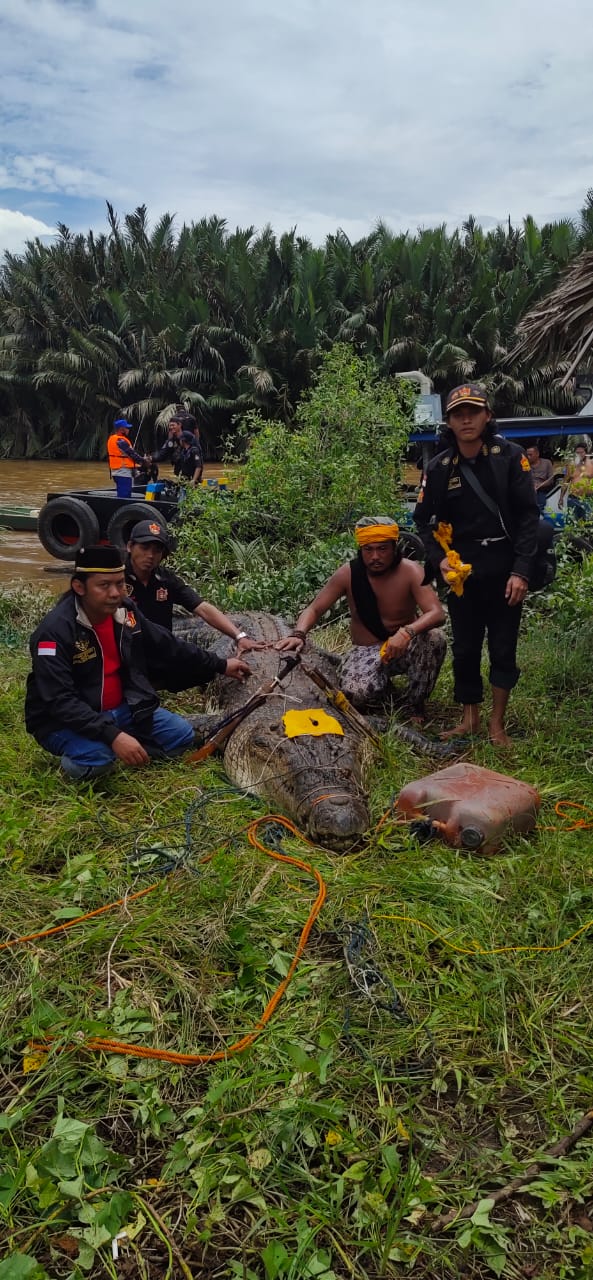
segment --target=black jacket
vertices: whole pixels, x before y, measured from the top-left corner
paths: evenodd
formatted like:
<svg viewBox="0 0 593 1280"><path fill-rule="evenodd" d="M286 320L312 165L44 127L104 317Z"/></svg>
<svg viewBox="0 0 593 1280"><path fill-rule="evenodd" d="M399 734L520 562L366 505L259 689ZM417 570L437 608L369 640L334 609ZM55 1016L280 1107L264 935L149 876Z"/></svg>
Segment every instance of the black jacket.
<svg viewBox="0 0 593 1280"><path fill-rule="evenodd" d="M109 712L101 710L103 679L103 657L101 647L77 596L70 590L44 618L31 637L32 672L28 675L25 705L26 729L41 743L54 731L67 728L86 737L110 744L120 731ZM204 684L225 671L226 660L177 639L164 629L144 618L132 601L127 600L114 617L115 640L121 655L121 674L124 696L139 732L150 733L153 713L159 705L152 681L174 692Z"/></svg>
<svg viewBox="0 0 593 1280"><path fill-rule="evenodd" d="M192 614L202 601L202 596L172 571L162 565L151 573L148 583L144 585L136 576L133 571L129 554L125 558L126 588L129 596L145 618L171 631L173 627L173 606L178 605Z"/></svg>
<svg viewBox="0 0 593 1280"><path fill-rule="evenodd" d="M505 527L510 537L513 555L511 571L528 580L536 552L539 510L529 465L521 447L497 435L491 435L485 441L497 501ZM414 520L431 564L436 570L445 555L433 536L433 530L440 521L446 519L446 500L452 468L458 464L459 456L456 445L452 444L431 460L423 477L419 496L414 513Z"/></svg>

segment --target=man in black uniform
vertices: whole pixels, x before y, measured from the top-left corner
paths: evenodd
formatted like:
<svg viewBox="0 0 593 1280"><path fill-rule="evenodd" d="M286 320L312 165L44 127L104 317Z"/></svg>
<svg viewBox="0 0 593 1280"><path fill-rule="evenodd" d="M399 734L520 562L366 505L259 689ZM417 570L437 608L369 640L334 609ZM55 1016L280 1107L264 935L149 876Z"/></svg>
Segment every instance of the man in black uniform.
<svg viewBox="0 0 593 1280"><path fill-rule="evenodd" d="M180 438L180 452L174 463L175 474L184 482L193 487L199 484L203 470L203 460L200 447L197 445L192 430L183 428Z"/></svg>
<svg viewBox="0 0 593 1280"><path fill-rule="evenodd" d="M170 420L168 426L168 435L163 445L149 456L152 463L165 462L174 466L179 457L181 450L181 434L183 429L182 422L186 415L184 411L177 411Z"/></svg>
<svg viewBox="0 0 593 1280"><path fill-rule="evenodd" d="M157 522L143 521L133 527L128 544L125 565L127 592L144 616L171 631L173 627L173 606L178 605L223 634L229 636L236 642L238 655L253 649L263 649L265 645L250 639L246 632L237 627L225 614L209 603L172 571L162 566L162 560L170 549L167 535Z"/></svg>
<svg viewBox="0 0 593 1280"><path fill-rule="evenodd" d="M25 718L27 731L50 753L60 757L63 771L76 780L90 779L112 767L117 758L127 766L141 767L153 756L176 756L193 745L193 727L182 717L160 706L153 685L158 684L175 692L207 683L220 673L243 681L251 670L239 657L226 659L180 641L142 616L127 597L121 553L111 546L95 546L78 552L70 589L37 627L30 640L32 667L27 683Z"/></svg>
<svg viewBox="0 0 593 1280"><path fill-rule="evenodd" d="M501 746L510 743L505 730L505 717L510 693L519 678L516 656L521 610L536 552L539 513L529 462L519 446L495 434L495 424L482 387L470 383L451 390L446 403L447 432L444 437L447 448L430 461L422 482L414 517L432 567L444 575L452 568L432 534L440 521L452 525L451 547L473 568L460 597L449 591L448 603L453 635L454 697L463 704L462 723L447 736L476 733L480 724L479 708L483 695L480 664L483 639L487 632L492 692L492 710L489 723L490 740Z"/></svg>

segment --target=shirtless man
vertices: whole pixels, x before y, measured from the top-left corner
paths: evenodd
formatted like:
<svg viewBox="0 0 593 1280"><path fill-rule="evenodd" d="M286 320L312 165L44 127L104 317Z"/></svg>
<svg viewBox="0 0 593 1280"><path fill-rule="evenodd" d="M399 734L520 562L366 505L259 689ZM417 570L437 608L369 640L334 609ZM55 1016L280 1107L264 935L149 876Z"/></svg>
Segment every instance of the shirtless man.
<svg viewBox="0 0 593 1280"><path fill-rule="evenodd" d="M351 702L360 709L384 700L393 675L405 675L408 681L407 698L412 714L419 718L424 715L424 704L433 689L445 655L446 640L439 628L446 616L434 589L423 584L424 571L421 565L404 558L398 541L399 529L395 521L387 516L363 517L355 526L354 537L359 549L357 557L337 570L310 604L301 613L291 635L277 643L276 648L285 651L301 651L305 646L307 634L334 603L345 596L350 610L350 628L353 647L343 658L340 669L340 685Z"/></svg>
<svg viewBox="0 0 593 1280"><path fill-rule="evenodd" d="M585 520L590 518L591 500L593 493L593 459L587 452L586 444L577 444L575 452L574 460L568 464L562 484L558 508L563 509L565 496L568 492L567 508L570 514L577 520Z"/></svg>

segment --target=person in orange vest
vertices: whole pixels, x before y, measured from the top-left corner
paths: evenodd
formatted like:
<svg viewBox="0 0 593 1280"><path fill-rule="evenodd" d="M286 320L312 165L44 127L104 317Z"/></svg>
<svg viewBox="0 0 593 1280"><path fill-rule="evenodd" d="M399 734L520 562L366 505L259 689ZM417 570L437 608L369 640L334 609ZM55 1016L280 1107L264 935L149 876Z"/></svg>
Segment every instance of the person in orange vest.
<svg viewBox="0 0 593 1280"><path fill-rule="evenodd" d="M134 449L129 440L129 434L132 425L124 419L117 419L114 423L114 430L107 440L107 449L108 463L111 476L115 481L119 493L120 487L118 480L127 479L131 481L137 469L147 463L148 459ZM131 494L131 484L129 484L129 491Z"/></svg>

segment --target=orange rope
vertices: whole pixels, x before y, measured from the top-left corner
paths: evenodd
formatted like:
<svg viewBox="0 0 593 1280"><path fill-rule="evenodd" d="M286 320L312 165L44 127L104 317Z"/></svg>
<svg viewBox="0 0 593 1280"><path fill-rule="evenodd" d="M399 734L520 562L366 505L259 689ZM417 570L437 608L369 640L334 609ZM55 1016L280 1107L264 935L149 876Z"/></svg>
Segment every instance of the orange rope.
<svg viewBox="0 0 593 1280"><path fill-rule="evenodd" d="M70 920L60 925L41 931L9 940L0 943L0 951L28 942L48 937L63 931L85 921L100 915L118 906L123 905L140 898L154 891L161 884L161 880L145 888L118 900L112 902L85 914Z"/></svg>
<svg viewBox="0 0 593 1280"><path fill-rule="evenodd" d="M569 800L559 800L555 806L555 814L568 824L561 828L554 826L547 826L540 829L553 831L558 830L565 832L569 832L575 830L593 829L593 810L590 806L577 802L573 802ZM568 809L578 810L588 815L592 819L588 821L584 818L577 818L574 822L570 822L571 815L564 811Z"/></svg>
<svg viewBox="0 0 593 1280"><path fill-rule="evenodd" d="M261 824L272 821L281 825L292 834L313 847L311 842L287 819L280 815L266 815L253 821L248 827L247 838L252 847L281 863L288 864L306 872L314 878L318 887L317 895L301 933L294 955L286 975L272 995L254 1029L224 1049L216 1052L197 1054L155 1049L103 1037L92 1037L80 1044L57 1046L58 1051L83 1048L93 1052L103 1052L125 1056L170 1062L182 1065L208 1064L226 1059L230 1055L240 1053L252 1045L271 1018L282 999L304 952L314 924L325 902L327 891L325 883L318 870L302 860L269 848L258 839L257 832ZM156 889L157 884L52 929L0 944L3 948L54 934L121 904L142 896ZM46 1053L56 1037L49 1037L28 1044L30 1053Z"/></svg>

